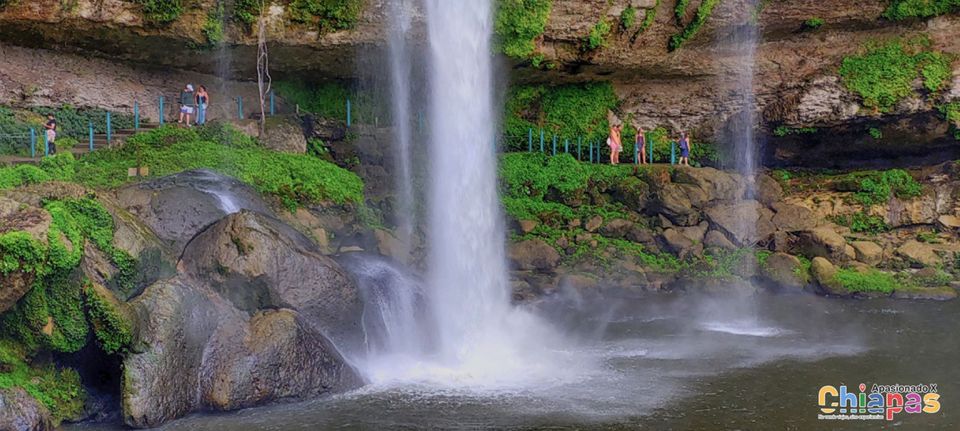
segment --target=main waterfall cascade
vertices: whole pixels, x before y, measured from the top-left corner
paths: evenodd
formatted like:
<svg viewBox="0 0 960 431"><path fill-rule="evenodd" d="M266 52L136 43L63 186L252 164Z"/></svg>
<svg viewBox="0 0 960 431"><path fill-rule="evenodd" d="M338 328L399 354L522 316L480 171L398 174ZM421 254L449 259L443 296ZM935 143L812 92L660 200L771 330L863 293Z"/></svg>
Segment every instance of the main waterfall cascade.
<svg viewBox="0 0 960 431"><path fill-rule="evenodd" d="M502 386L547 376L554 379L559 373L549 363L559 355L547 351L560 345L558 334L535 315L511 305L502 218L496 181L497 159L491 148L497 123L493 98L492 11L491 0L460 2L444 0L424 1L429 51L427 57L429 146L427 239L429 248L423 292L411 287L373 288L384 284L375 274L396 272L383 262L363 270L370 276L364 288L368 311L380 317L374 326L365 315L365 328L395 325L406 330L382 330L370 335L390 338L386 340L368 340L368 346L374 346L359 367L373 383L414 382L461 386ZM410 179L410 49L405 37L411 21L404 13L408 1L394 0L392 7L397 12L390 40L391 71L400 176ZM399 189L401 199L413 197L412 187L402 184Z"/></svg>

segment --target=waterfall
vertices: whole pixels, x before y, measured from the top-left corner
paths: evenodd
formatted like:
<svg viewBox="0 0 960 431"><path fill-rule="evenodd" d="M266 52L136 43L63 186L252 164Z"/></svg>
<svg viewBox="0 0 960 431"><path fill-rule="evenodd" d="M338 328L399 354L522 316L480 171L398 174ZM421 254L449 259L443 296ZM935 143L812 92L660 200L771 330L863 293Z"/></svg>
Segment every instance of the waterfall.
<svg viewBox="0 0 960 431"><path fill-rule="evenodd" d="M397 273L376 265L359 274L365 301L364 324L367 341L366 357L356 362L367 379L376 384L403 384L412 383L461 388L499 388L557 379L584 368L558 365L569 354L557 332L534 314L511 305L504 231L496 180L497 158L492 144L496 125L493 95L492 0L425 0L428 42L427 65L429 144L427 170L429 174L427 231L428 251L426 276L420 287L413 278L396 279ZM396 120L401 131L410 107L409 89L402 88L410 71L410 54L405 42L391 40L391 65L394 81L394 106L402 116Z"/></svg>
<svg viewBox="0 0 960 431"><path fill-rule="evenodd" d="M412 158L412 119L411 115L412 51L409 40L409 35L412 23L411 12L412 0L391 0L389 9L391 17L390 30L388 41L393 114L396 197L394 212L397 222L397 235L403 248L397 253L404 258L409 258L416 219L414 205Z"/></svg>

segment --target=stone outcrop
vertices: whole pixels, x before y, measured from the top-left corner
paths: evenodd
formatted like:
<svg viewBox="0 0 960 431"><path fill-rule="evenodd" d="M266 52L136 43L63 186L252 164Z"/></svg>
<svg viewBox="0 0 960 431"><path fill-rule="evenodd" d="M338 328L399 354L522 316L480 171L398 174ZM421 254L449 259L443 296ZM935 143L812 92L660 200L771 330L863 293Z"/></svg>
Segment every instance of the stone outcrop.
<svg viewBox="0 0 960 431"><path fill-rule="evenodd" d="M267 121L263 132L260 136L260 142L267 148L276 151L300 154L306 153L307 147L307 141L304 135L302 123L299 118L293 117L285 117L284 116L271 118Z"/></svg>
<svg viewBox="0 0 960 431"><path fill-rule="evenodd" d="M343 359L340 346L332 344L332 338L348 339L347 334L360 324L359 300L355 287L335 262L317 253L306 238L265 216L246 211L226 217L206 230L187 246L177 277L150 286L130 304L139 319L134 351L124 359L122 404L125 423L137 427L152 427L200 409L232 410L284 399L308 397L353 388L361 382L355 371Z"/></svg>
<svg viewBox="0 0 960 431"><path fill-rule="evenodd" d="M522 270L549 270L555 268L560 261L560 256L556 249L539 239L533 239L510 245L509 251L509 259L516 268Z"/></svg>
<svg viewBox="0 0 960 431"><path fill-rule="evenodd" d="M49 412L40 402L32 398L22 388L11 388L7 389L0 389L0 429L14 431L46 431L54 429Z"/></svg>

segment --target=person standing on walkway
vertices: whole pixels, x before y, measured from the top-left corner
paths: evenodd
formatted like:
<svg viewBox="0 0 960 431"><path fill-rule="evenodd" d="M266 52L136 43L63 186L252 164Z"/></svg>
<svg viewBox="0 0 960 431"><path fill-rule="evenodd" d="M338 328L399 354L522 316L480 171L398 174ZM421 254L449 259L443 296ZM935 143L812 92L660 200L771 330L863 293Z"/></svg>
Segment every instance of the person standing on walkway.
<svg viewBox="0 0 960 431"><path fill-rule="evenodd" d="M680 150L680 160L679 164L682 165L690 166L689 158L692 147L689 138L684 131L680 131L680 136L679 144Z"/></svg>
<svg viewBox="0 0 960 431"><path fill-rule="evenodd" d="M45 130L47 145L47 150L50 155L56 154L56 147L55 143L56 137L57 123L53 113L47 113L47 121L44 126Z"/></svg>
<svg viewBox="0 0 960 431"><path fill-rule="evenodd" d="M621 132L622 125L611 125L608 140L608 145L611 151L610 158L611 165L615 165L619 164L619 154L622 149Z"/></svg>
<svg viewBox="0 0 960 431"><path fill-rule="evenodd" d="M639 164L647 164L646 145L645 131L643 127L637 127L636 145L639 149Z"/></svg>
<svg viewBox="0 0 960 431"><path fill-rule="evenodd" d="M197 116L196 125L203 125L206 123L207 107L209 103L209 96L207 90L204 85L199 85L196 94L195 98L195 102L197 107Z"/></svg>
<svg viewBox="0 0 960 431"><path fill-rule="evenodd" d="M184 90L181 91L179 99L180 109L180 114L178 124L186 124L187 127L191 127L190 120L194 112L195 98L193 85L187 84Z"/></svg>

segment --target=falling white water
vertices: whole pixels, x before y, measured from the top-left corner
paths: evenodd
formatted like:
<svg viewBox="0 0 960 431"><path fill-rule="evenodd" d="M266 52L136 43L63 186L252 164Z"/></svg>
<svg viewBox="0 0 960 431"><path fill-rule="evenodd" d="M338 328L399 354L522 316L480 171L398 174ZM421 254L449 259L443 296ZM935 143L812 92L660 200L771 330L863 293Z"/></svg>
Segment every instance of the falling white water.
<svg viewBox="0 0 960 431"><path fill-rule="evenodd" d="M411 240L415 223L412 163L412 139L411 122L412 50L410 46L409 35L412 24L412 0L391 0L390 5L390 35L388 40L391 75L392 103L396 190L396 207L394 211L397 221L397 233L402 249L397 251L397 255L407 259L411 250Z"/></svg>
<svg viewBox="0 0 960 431"><path fill-rule="evenodd" d="M412 348L406 340L394 340L377 345L398 347L392 351L370 352L358 367L371 382L382 384L424 384L430 387L500 389L567 380L589 368L582 364L562 366L559 362L573 360L554 331L537 316L511 305L503 227L496 182L497 161L492 147L495 125L491 50L492 20L491 0L452 1L448 0L425 0L429 45L428 65L430 141L429 168L428 268L423 297L423 324L430 340L419 340L423 349ZM390 300L402 299L404 304L371 304L367 295L367 310L389 314L378 321L392 320L403 327L419 327L418 313L399 318L406 310L417 310L400 295L379 295ZM413 337L407 330L388 332L387 337ZM390 63L403 66L403 61Z"/></svg>
<svg viewBox="0 0 960 431"><path fill-rule="evenodd" d="M754 82L756 63L756 53L759 34L759 23L751 20L734 28L731 40L731 53L737 60L734 79L735 91L739 98L738 105L742 107L741 113L733 118L731 132L735 150L736 168L747 180L747 191L746 196L752 199L755 194L755 176L757 171L759 154L755 133L755 129L757 121ZM756 0L747 0L744 5L748 12L757 10Z"/></svg>

